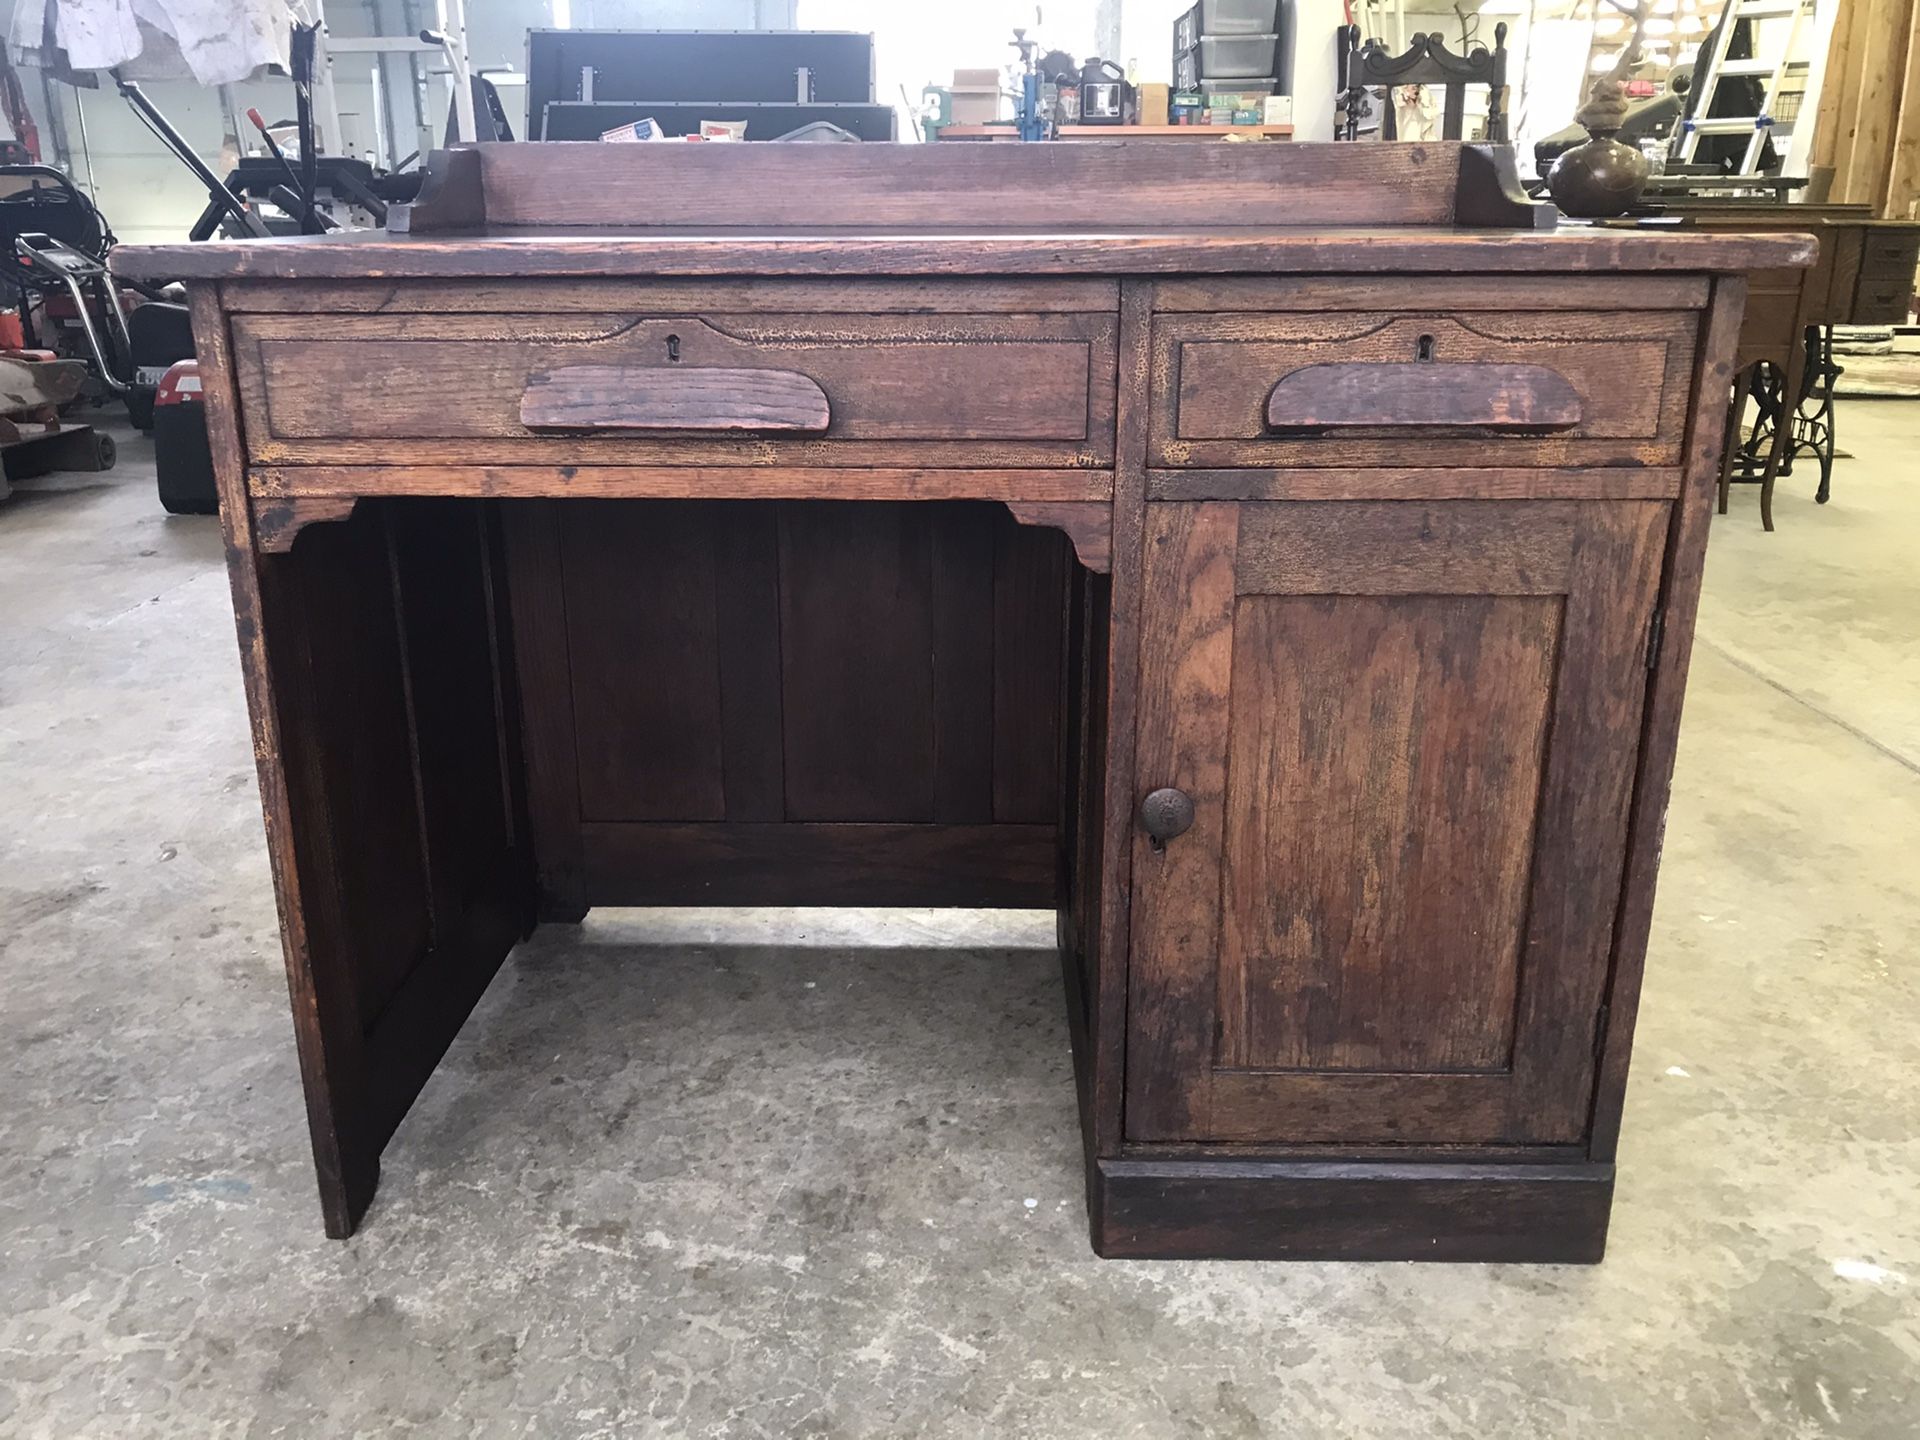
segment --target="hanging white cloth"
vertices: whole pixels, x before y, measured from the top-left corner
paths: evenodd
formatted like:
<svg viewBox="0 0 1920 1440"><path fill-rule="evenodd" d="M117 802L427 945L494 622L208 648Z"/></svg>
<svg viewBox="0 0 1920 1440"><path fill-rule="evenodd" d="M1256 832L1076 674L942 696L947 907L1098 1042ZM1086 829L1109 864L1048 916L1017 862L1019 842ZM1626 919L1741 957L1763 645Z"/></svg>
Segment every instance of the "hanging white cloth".
<svg viewBox="0 0 1920 1440"><path fill-rule="evenodd" d="M189 78L208 86L245 80L271 64L288 65L292 13L288 0L17 0L8 41L13 62L61 71L120 69L130 78L145 80Z"/></svg>
<svg viewBox="0 0 1920 1440"><path fill-rule="evenodd" d="M1423 85L1402 85L1392 88L1390 99L1395 111L1395 138L1400 141L1429 141L1441 138L1441 119L1438 105L1431 90Z"/></svg>

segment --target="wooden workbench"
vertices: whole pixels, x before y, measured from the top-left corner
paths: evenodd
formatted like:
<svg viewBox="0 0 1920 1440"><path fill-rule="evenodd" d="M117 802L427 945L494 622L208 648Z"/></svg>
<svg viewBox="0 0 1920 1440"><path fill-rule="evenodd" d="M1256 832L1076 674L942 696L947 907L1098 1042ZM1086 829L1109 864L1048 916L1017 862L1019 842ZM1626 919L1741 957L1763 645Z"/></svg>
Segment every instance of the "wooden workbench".
<svg viewBox="0 0 1920 1440"><path fill-rule="evenodd" d="M422 200L386 233L116 250L123 274L189 282L326 1229L347 1235L373 1199L381 1151L489 979L521 935L596 905L810 903L1046 906L1058 911L1095 1245L1103 1255L1598 1260L1605 1240L1622 1098L1745 271L1806 264L1806 237L1552 232L1512 186L1510 158L1458 145L520 146L437 155ZM1086 216L1139 212L1234 219L1229 227L1094 229Z"/></svg>
<svg viewBox="0 0 1920 1440"><path fill-rule="evenodd" d="M1821 466L1816 499L1827 500L1836 440L1831 391L1830 330L1835 325L1901 325L1908 324L1920 260L1920 222L1876 219L1870 206L1684 197L1664 201L1665 209L1689 228L1714 233L1813 233L1819 244L1813 265L1805 267L1768 267L1749 276L1748 302L1736 361L1735 424L1749 395L1764 399L1758 432L1742 451L1737 438L1724 454L1719 509L1726 511L1729 485L1737 476L1759 483L1763 527L1771 531L1774 486L1798 449L1811 452ZM1763 398L1757 393L1763 373L1772 382Z"/></svg>

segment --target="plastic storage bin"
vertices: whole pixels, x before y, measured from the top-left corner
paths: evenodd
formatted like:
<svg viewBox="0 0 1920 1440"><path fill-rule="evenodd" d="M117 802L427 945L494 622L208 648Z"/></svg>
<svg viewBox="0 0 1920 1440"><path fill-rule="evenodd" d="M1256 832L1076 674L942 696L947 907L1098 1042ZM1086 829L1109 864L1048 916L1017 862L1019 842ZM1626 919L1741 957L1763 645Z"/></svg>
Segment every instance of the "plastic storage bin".
<svg viewBox="0 0 1920 1440"><path fill-rule="evenodd" d="M1199 76L1205 79L1256 78L1275 74L1280 37L1277 32L1236 36L1201 36L1197 47Z"/></svg>
<svg viewBox="0 0 1920 1440"><path fill-rule="evenodd" d="M1200 34L1207 36L1258 34L1274 31L1278 6L1275 0L1202 0L1197 7L1201 12Z"/></svg>
<svg viewBox="0 0 1920 1440"><path fill-rule="evenodd" d="M1174 21L1174 47L1177 52L1191 49L1205 36L1227 36L1269 33L1279 28L1276 22L1281 0L1199 0Z"/></svg>
<svg viewBox="0 0 1920 1440"><path fill-rule="evenodd" d="M1275 76L1245 77L1202 79L1197 77L1197 67L1184 69L1177 60L1175 69L1179 72L1174 89L1181 91L1197 92L1206 95L1228 91L1246 93L1288 93L1285 83Z"/></svg>

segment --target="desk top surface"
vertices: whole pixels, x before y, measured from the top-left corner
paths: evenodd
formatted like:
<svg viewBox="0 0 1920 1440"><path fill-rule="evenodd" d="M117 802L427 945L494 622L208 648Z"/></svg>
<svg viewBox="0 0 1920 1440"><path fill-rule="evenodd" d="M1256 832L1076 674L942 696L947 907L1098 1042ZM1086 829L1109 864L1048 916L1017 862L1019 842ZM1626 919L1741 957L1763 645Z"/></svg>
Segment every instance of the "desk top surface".
<svg viewBox="0 0 1920 1440"><path fill-rule="evenodd" d="M309 237L121 247L113 266L131 278L304 280L589 276L908 276L1215 273L1724 272L1808 264L1816 252L1811 236L1554 227L1553 209L1529 201L1514 176L1511 151L1453 143L1180 146L1122 141L1061 145L702 145L488 144L430 156L416 202L392 208L388 229Z"/></svg>
<svg viewBox="0 0 1920 1440"><path fill-rule="evenodd" d="M1539 231L1438 226L1220 226L1203 229L1117 228L734 226L557 229L544 227L489 226L404 236L371 229L323 236L118 247L112 254L116 272L135 279L376 279L585 276L1147 274L1198 273L1356 273L1730 271L1809 264L1816 250L1811 235L1590 229Z"/></svg>

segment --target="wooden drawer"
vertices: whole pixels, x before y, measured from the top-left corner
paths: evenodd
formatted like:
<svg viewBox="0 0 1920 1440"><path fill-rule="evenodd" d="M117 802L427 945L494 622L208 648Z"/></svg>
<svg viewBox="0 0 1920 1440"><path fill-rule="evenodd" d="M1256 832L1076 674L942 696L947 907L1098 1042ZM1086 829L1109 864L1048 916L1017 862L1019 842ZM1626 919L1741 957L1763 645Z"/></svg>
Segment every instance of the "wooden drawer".
<svg viewBox="0 0 1920 1440"><path fill-rule="evenodd" d="M1915 290L1914 277L1872 279L1863 275L1859 282L1848 323L1859 325L1903 325L1908 322Z"/></svg>
<svg viewBox="0 0 1920 1440"><path fill-rule="evenodd" d="M1418 305L1346 310L1156 314L1153 324L1151 463L1161 467L1548 466L1666 466L1679 463L1698 318L1693 312L1621 309L1607 313L1486 307L1486 287L1474 283L1453 306L1444 282ZM1617 298L1631 304L1629 286Z"/></svg>
<svg viewBox="0 0 1920 1440"><path fill-rule="evenodd" d="M1920 231L1898 230L1883 232L1870 229L1864 244L1861 265L1850 307L1844 318L1850 323L1899 325L1907 322L1915 289L1916 268L1920 266Z"/></svg>
<svg viewBox="0 0 1920 1440"><path fill-rule="evenodd" d="M260 464L359 463L763 465L1106 466L1113 458L1116 317L1112 312L892 314L703 309L695 312L367 314L325 319L302 314L242 314L232 320L248 452Z"/></svg>
<svg viewBox="0 0 1920 1440"><path fill-rule="evenodd" d="M1861 275L1879 278L1897 277L1911 279L1920 260L1920 227L1910 229L1903 227L1884 231L1869 230L1864 241L1861 265Z"/></svg>

